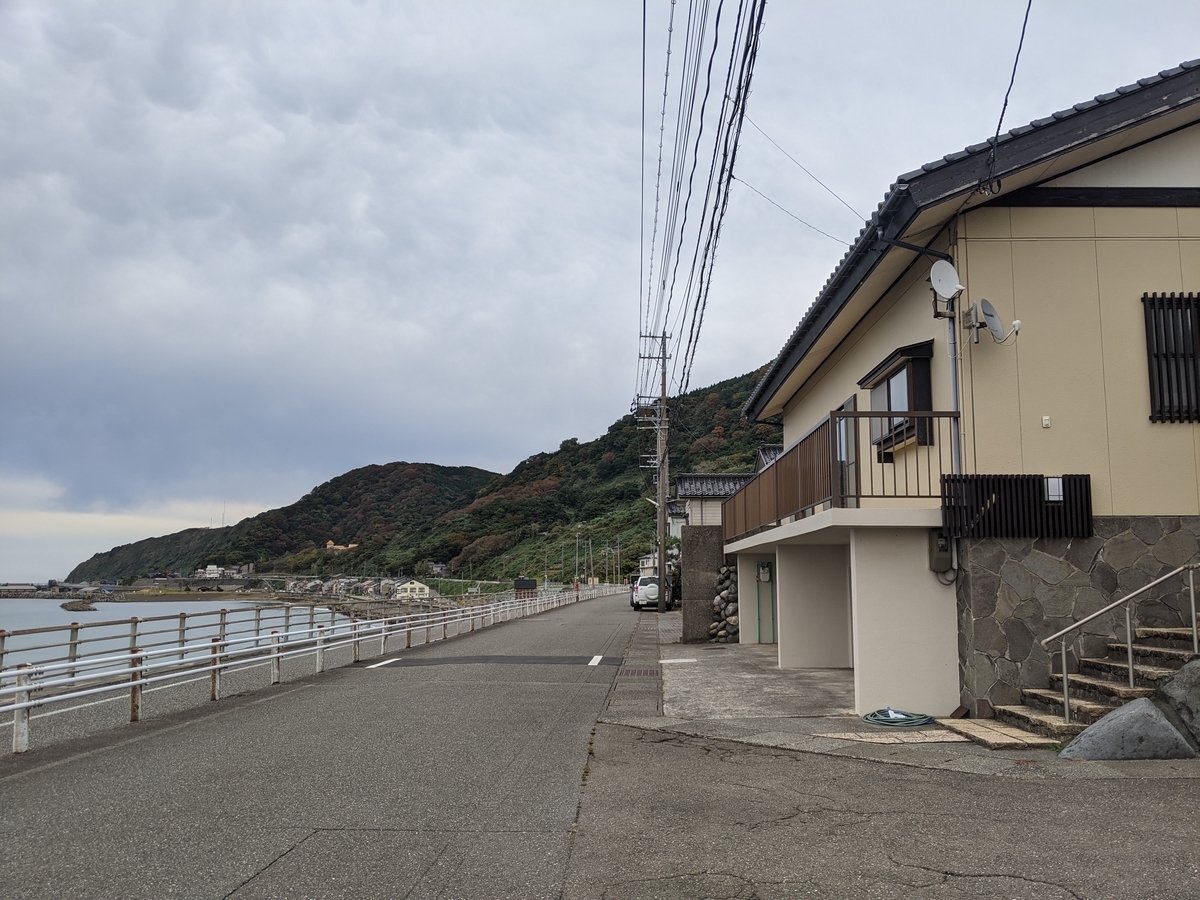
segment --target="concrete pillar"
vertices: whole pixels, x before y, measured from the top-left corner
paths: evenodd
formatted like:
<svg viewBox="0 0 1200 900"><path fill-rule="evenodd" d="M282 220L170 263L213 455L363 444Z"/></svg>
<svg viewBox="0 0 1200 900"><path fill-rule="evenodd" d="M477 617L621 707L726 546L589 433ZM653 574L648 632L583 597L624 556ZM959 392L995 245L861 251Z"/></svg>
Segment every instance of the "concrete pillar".
<svg viewBox="0 0 1200 900"><path fill-rule="evenodd" d="M704 642L709 639L709 625L712 620L712 605L719 568L723 563L723 531L720 525L697 526L686 525L681 528L681 597L683 624L682 639L683 643Z"/></svg>
<svg viewBox="0 0 1200 900"><path fill-rule="evenodd" d="M738 587L739 593L738 609L739 621L739 639L741 643L775 643L770 620L770 592L774 586L765 584L759 586L756 582L756 567L759 562L769 562L774 566L775 558L774 554L744 554L737 554ZM756 602L756 588L760 588L761 602L765 620L762 624L761 635L757 609L760 604Z"/></svg>
<svg viewBox="0 0 1200 900"><path fill-rule="evenodd" d="M959 704L955 588L940 584L928 567L928 541L925 529L852 528L850 552L855 704L856 712L862 714L888 706L910 712L946 716Z"/></svg>
<svg viewBox="0 0 1200 900"><path fill-rule="evenodd" d="M776 579L777 589L779 664L781 668L850 668L852 650L848 545L780 545L777 549Z"/></svg>

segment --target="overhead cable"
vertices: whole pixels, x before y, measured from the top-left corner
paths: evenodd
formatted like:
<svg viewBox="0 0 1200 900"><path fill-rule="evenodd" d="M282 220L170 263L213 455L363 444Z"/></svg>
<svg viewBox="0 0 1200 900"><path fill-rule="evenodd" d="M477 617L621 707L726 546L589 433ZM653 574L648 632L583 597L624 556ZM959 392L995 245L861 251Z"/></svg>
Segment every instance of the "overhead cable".
<svg viewBox="0 0 1200 900"><path fill-rule="evenodd" d="M860 220L864 220L869 217L864 216L852 207L840 196L783 148L747 115L746 120L765 138L782 153L832 196L836 199Z"/></svg>
<svg viewBox="0 0 1200 900"><path fill-rule="evenodd" d="M747 188L777 208L803 225L820 234L830 238L842 245L848 246L851 242L839 238L826 232L797 216L758 190L742 178L735 178Z"/></svg>
<svg viewBox="0 0 1200 900"><path fill-rule="evenodd" d="M1032 0L1028 0L1009 84L1005 94L1004 100L991 147L989 163L989 173L987 182L983 189L989 195L999 191L999 185L995 178L996 162L996 151L1000 132L1015 79L1032 4Z"/></svg>

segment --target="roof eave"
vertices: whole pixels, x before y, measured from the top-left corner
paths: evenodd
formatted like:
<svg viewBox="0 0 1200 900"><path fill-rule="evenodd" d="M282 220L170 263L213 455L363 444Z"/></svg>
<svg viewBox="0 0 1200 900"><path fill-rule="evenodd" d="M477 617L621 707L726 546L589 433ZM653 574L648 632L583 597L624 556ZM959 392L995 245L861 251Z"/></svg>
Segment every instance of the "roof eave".
<svg viewBox="0 0 1200 900"><path fill-rule="evenodd" d="M814 302L745 403L742 413L752 421L757 421L781 387L873 271L890 252L910 252L879 241L878 229L882 224L884 237L901 240L920 212L970 194L991 177L991 141L967 148L900 177L832 274ZM1200 61L1190 61L1176 68L1026 125L1002 135L996 146L995 179L1001 183L996 193L1006 193L1002 181L1054 158L1100 141L1200 101Z"/></svg>

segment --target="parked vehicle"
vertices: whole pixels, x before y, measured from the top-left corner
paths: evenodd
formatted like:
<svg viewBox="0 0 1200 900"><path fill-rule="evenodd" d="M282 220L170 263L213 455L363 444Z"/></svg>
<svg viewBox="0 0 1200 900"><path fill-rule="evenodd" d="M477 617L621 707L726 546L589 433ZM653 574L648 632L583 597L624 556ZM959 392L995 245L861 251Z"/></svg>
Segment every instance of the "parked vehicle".
<svg viewBox="0 0 1200 900"><path fill-rule="evenodd" d="M658 576L640 576L634 584L631 599L631 607L640 611L644 606L657 608L660 588ZM671 603L668 584L668 592L666 604L667 609L671 609Z"/></svg>

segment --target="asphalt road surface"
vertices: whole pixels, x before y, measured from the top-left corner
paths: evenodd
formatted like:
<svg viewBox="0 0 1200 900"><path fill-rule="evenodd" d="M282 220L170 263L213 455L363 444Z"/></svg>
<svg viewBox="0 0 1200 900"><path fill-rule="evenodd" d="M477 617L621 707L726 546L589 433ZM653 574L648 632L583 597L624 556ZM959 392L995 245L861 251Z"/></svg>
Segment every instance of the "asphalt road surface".
<svg viewBox="0 0 1200 900"><path fill-rule="evenodd" d="M0 760L0 898L22 898L566 898L570 900L666 900L676 898L987 898L997 900L1193 900L1200 895L1200 779L1190 763L1066 764L1047 752L965 755L959 744L942 755L922 746L881 759L855 758L656 730L661 718L660 616L633 613L624 594L583 603L404 653L383 667L380 659ZM725 706L750 723L762 708L724 683L722 708L694 726L724 733ZM734 664L718 676L750 693L763 688ZM842 731L846 718L803 719L815 730ZM765 729L785 727L778 717L761 719Z"/></svg>
<svg viewBox="0 0 1200 900"><path fill-rule="evenodd" d="M399 654L399 662L372 668L364 664L51 747L0 763L0 896L7 898L303 898L560 897L592 731L637 618L623 594L582 603Z"/></svg>

